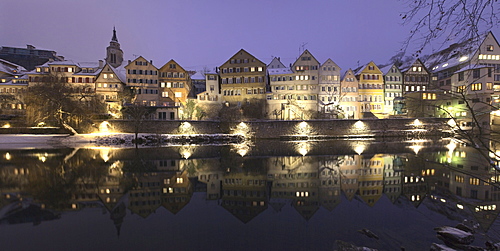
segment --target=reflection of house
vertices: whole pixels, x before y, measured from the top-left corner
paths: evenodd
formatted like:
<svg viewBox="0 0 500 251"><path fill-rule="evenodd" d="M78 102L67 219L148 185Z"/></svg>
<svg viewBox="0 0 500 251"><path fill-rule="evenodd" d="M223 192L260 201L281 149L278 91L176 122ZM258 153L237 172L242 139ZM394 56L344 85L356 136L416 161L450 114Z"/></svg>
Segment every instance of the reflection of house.
<svg viewBox="0 0 500 251"><path fill-rule="evenodd" d="M340 193L341 177L339 165L343 161L337 158L333 159L328 159L320 160L319 167L319 198L318 198L320 205L327 209L328 211L332 211L340 202Z"/></svg>
<svg viewBox="0 0 500 251"><path fill-rule="evenodd" d="M209 200L215 200L220 198L221 194L221 187L223 175L223 171L218 169L213 170L204 168L204 169L198 171L198 180L201 182L205 183L207 187L207 193L206 198Z"/></svg>
<svg viewBox="0 0 500 251"><path fill-rule="evenodd" d="M361 155L345 155L343 159L339 166L341 175L341 189L349 201L353 199L359 189L358 182L360 172L359 170L361 166Z"/></svg>
<svg viewBox="0 0 500 251"><path fill-rule="evenodd" d="M401 194L402 192L402 177L403 165L401 157L392 155L384 155L383 159L384 165L384 194L394 203Z"/></svg>
<svg viewBox="0 0 500 251"><path fill-rule="evenodd" d="M422 175L422 168L425 168L425 161L421 158L416 156L408 157L408 161L402 175L403 175L403 189L402 193L415 207L419 206L427 195L429 191L429 182L427 178Z"/></svg>
<svg viewBox="0 0 500 251"><path fill-rule="evenodd" d="M186 171L182 172L177 172L173 174L169 174L165 176L163 180L161 201L162 199L162 206L174 214L178 213L182 208L188 204L191 198L193 191L192 185L189 179Z"/></svg>
<svg viewBox="0 0 500 251"><path fill-rule="evenodd" d="M278 199L278 201L283 199L292 201L292 205L306 220L310 219L319 208L319 186L318 165L319 163L310 157L286 156L288 157L281 157L271 160L271 165L269 166L268 177L272 181L271 196L271 200Z"/></svg>
<svg viewBox="0 0 500 251"><path fill-rule="evenodd" d="M358 179L359 189L359 195L364 202L371 206L372 206L381 198L383 190L383 184L384 156L381 154L377 154L370 158L366 158L361 159L361 169L359 169L360 174Z"/></svg>
<svg viewBox="0 0 500 251"><path fill-rule="evenodd" d="M155 212L157 208L161 207L161 194L163 181L163 177L161 173L155 172L150 172L148 173L140 173L134 174L133 178L135 179L135 185L129 192L129 208L131 212L139 215L144 218L148 217L151 213Z"/></svg>
<svg viewBox="0 0 500 251"><path fill-rule="evenodd" d="M257 174L238 172L241 170L237 170L225 174L222 181L222 192L221 205L232 214L244 223L248 222L266 209L268 205L267 201L268 196L266 186L267 183L265 174Z"/></svg>

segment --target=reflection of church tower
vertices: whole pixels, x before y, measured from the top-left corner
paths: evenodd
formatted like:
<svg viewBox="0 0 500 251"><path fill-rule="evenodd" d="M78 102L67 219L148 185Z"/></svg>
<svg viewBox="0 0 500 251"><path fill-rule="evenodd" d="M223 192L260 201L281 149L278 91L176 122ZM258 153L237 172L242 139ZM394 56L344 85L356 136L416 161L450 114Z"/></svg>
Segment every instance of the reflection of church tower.
<svg viewBox="0 0 500 251"><path fill-rule="evenodd" d="M117 39L115 27L113 30L113 36L110 42L110 44L107 48L106 62L115 68L121 65L123 61L123 52L120 48L120 44Z"/></svg>

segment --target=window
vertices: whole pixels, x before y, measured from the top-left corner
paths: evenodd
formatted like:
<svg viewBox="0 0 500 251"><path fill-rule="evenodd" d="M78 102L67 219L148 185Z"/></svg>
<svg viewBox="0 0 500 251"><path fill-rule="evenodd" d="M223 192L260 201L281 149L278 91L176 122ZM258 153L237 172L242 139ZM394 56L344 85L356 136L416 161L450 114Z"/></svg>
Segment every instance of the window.
<svg viewBox="0 0 500 251"><path fill-rule="evenodd" d="M474 69L473 72L473 78L479 78L480 76L480 69Z"/></svg>
<svg viewBox="0 0 500 251"><path fill-rule="evenodd" d="M486 48L487 51L493 51L494 50L494 46L492 45L487 45Z"/></svg>
<svg viewBox="0 0 500 251"><path fill-rule="evenodd" d="M473 83L475 84L471 84L471 90L473 91L477 91L482 90L482 83Z"/></svg>
<svg viewBox="0 0 500 251"><path fill-rule="evenodd" d="M464 72L459 72L458 75L458 81L463 81L464 79Z"/></svg>
<svg viewBox="0 0 500 251"><path fill-rule="evenodd" d="M182 96L182 92L175 92L175 97L177 98L181 98Z"/></svg>

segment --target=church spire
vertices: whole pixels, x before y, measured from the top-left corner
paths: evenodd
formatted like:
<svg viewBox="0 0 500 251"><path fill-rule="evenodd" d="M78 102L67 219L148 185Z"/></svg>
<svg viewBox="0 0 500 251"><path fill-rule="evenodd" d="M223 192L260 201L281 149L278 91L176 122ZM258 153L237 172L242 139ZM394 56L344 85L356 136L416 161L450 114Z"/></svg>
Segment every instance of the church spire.
<svg viewBox="0 0 500 251"><path fill-rule="evenodd" d="M115 27L113 27L113 36L111 40L111 41L118 42L117 38L116 33Z"/></svg>

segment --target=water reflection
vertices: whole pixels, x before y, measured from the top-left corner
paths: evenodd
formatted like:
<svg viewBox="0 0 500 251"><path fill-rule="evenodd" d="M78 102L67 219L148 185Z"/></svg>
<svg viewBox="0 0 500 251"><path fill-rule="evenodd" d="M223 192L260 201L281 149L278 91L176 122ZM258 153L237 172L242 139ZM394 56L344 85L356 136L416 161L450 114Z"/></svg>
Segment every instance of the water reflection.
<svg viewBox="0 0 500 251"><path fill-rule="evenodd" d="M290 217L289 208L306 221L311 221L320 210L332 212L343 203L357 201L362 205L373 208L385 197L396 207L408 207L419 208L423 206L434 213L456 221L468 220L476 222L485 236L492 236L490 229L497 219L500 208L499 174L476 149L448 140L429 140L400 142L346 141L301 141L297 142L259 141L250 146L180 146L164 148L143 148L121 149L103 148L81 149L13 150L0 152L0 179L1 207L0 224L13 224L30 222L37 225L44 221L63 220L65 213L91 208L100 208L109 215L109 221L119 236L129 214L146 219L164 209L175 216L189 205L195 193L202 193L206 202L212 201L239 221L248 224L265 212ZM409 219L403 224L409 224L418 219ZM494 232L492 238L498 238L498 233ZM380 223L379 231L385 227Z"/></svg>

